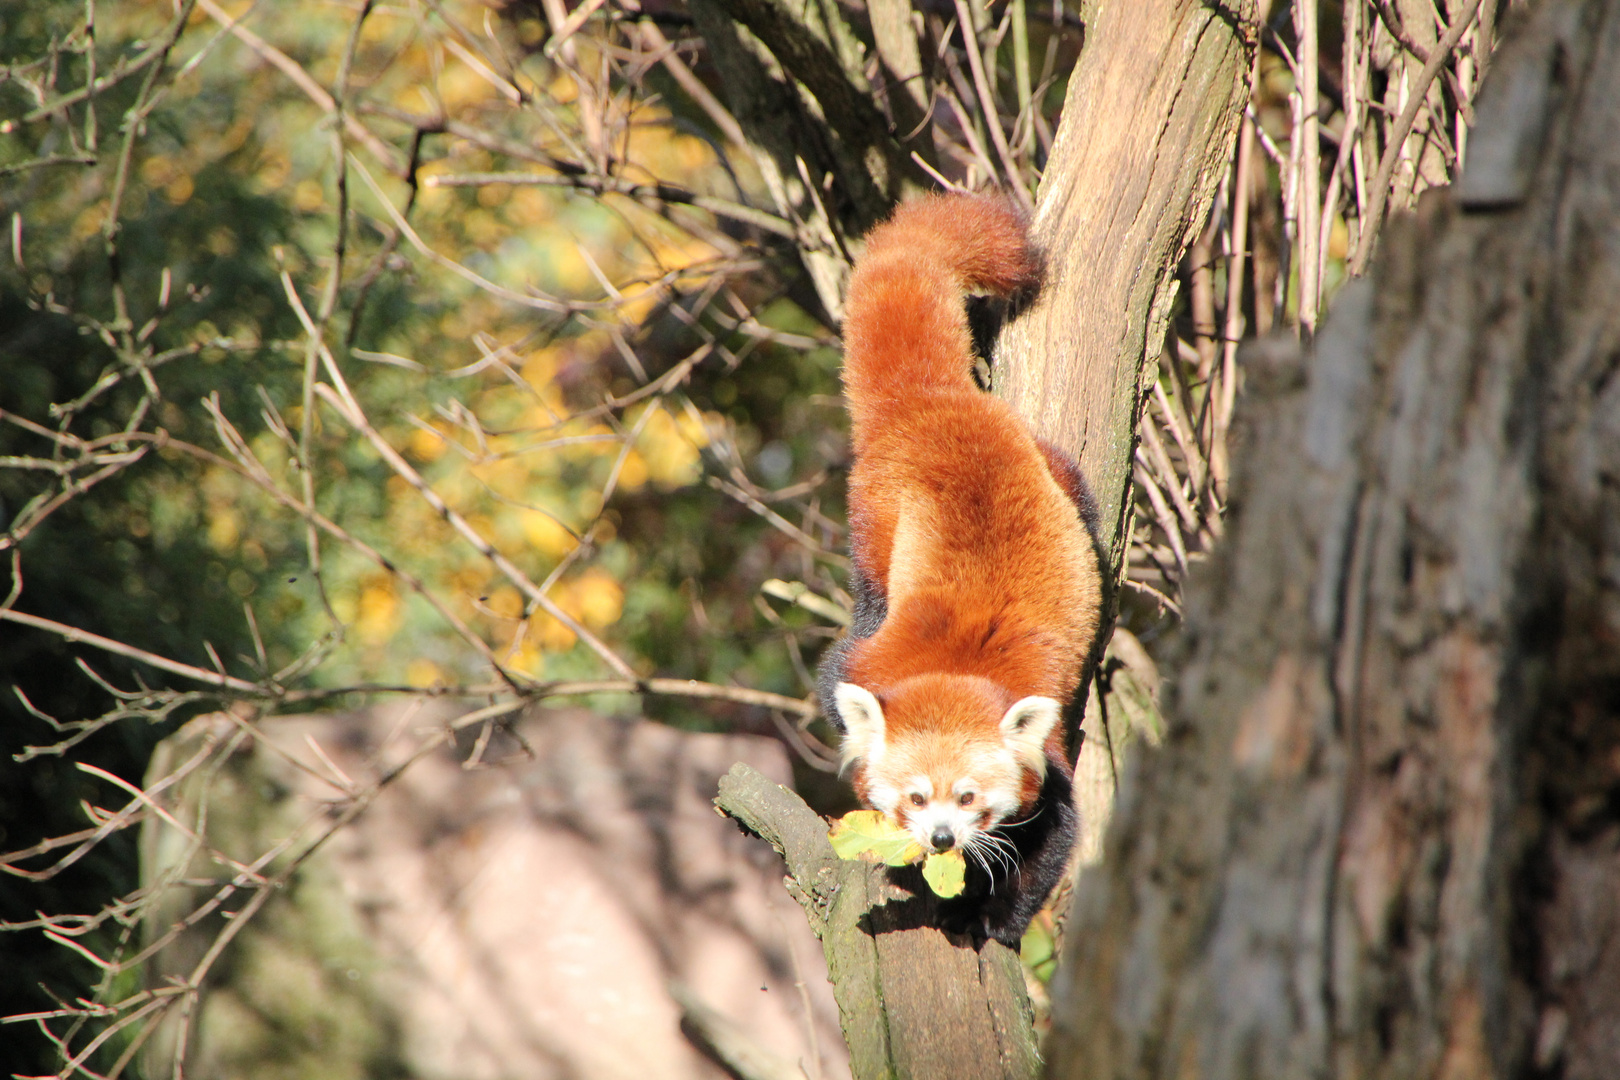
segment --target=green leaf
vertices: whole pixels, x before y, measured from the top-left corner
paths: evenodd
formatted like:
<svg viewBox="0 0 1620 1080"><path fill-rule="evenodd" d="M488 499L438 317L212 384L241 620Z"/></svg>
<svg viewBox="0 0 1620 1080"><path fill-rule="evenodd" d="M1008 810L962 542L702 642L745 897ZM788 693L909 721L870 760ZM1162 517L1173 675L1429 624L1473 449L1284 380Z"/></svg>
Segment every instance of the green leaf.
<svg viewBox="0 0 1620 1080"><path fill-rule="evenodd" d="M860 859L895 866L913 863L923 854L923 848L903 829L881 812L870 810L850 812L837 821L830 833L829 838L836 853L843 859Z"/></svg>
<svg viewBox="0 0 1620 1080"><path fill-rule="evenodd" d="M963 891L965 883L965 859L961 850L951 850L946 852L929 854L923 864L923 877L934 893L944 899L959 895Z"/></svg>

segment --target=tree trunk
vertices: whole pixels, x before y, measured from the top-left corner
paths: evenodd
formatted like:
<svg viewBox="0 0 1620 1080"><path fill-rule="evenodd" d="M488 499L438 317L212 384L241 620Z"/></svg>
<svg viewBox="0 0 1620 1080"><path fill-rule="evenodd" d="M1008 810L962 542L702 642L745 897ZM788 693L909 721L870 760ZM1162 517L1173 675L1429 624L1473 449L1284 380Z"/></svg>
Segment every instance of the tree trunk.
<svg viewBox="0 0 1620 1080"><path fill-rule="evenodd" d="M1177 289L1172 270L1203 223L1232 153L1259 31L1254 0L1158 0L1087 5L1085 47L1067 88L1062 120L1039 187L1032 234L1047 257L1047 281L1032 308L1009 323L998 346L995 387L1043 436L1065 449L1078 461L1099 504L1104 549L1117 577L1129 539L1128 516L1141 382L1157 361Z"/></svg>
<svg viewBox="0 0 1620 1080"><path fill-rule="evenodd" d="M1307 365L1291 347L1269 345L1252 353L1226 544L1192 591L1166 746L1128 777L1103 867L1082 879L1054 1008L1051 1077L1620 1077L1620 564L1620 83L1620 0L1543 0L1499 54L1479 107L1468 172L1456 193L1427 196L1417 219L1392 225L1372 278L1345 288Z"/></svg>
<svg viewBox="0 0 1620 1080"><path fill-rule="evenodd" d="M1008 323L998 344L994 386L1042 436L1067 450L1079 463L1098 504L1104 581L1109 587L1119 580L1130 537L1131 482L1144 380L1153 378L1177 290L1174 268L1203 224L1231 154L1245 101L1259 31L1254 0L1159 0L1088 6L1086 45L1068 86L1062 120L1039 189L1032 233L1047 259L1047 281L1032 307ZM1135 734L1127 701L1105 702L1094 694L1086 712L1076 768L1075 795L1081 814L1080 858L1094 861L1114 803L1118 763ZM1110 587L1105 602L1110 626L1114 600Z"/></svg>

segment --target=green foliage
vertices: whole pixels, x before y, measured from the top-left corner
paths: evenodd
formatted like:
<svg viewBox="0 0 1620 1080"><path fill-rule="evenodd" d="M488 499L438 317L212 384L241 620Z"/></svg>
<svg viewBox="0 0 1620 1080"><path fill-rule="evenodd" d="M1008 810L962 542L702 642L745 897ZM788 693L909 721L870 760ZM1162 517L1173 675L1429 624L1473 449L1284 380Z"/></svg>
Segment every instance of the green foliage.
<svg viewBox="0 0 1620 1080"><path fill-rule="evenodd" d="M946 852L930 853L923 862L923 875L932 892L947 899L958 895L964 890L966 864L964 855L959 849Z"/></svg>
<svg viewBox="0 0 1620 1080"><path fill-rule="evenodd" d="M923 856L924 850L909 833L880 811L861 810L848 813L838 820L829 834L829 840L836 854L843 859L864 858L891 866L909 865Z"/></svg>

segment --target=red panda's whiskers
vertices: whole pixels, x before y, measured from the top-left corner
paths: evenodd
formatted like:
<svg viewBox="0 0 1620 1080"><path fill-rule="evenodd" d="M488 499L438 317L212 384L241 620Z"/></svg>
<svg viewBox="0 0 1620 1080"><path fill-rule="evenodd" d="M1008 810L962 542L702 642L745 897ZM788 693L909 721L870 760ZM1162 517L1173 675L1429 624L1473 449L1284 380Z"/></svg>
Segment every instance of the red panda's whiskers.
<svg viewBox="0 0 1620 1080"><path fill-rule="evenodd" d="M1018 851L1011 841L1004 837L993 833L984 833L985 843L1008 861L1010 871L1016 868Z"/></svg>
<svg viewBox="0 0 1620 1080"><path fill-rule="evenodd" d="M994 827L998 829L1021 826L1035 820L1044 812L1044 804L1039 804L1031 814L1027 817L1017 821L1006 821L1000 822ZM1004 838L998 837L998 839L1006 839Z"/></svg>
<svg viewBox="0 0 1620 1080"><path fill-rule="evenodd" d="M996 836L992 833L978 832L964 844L964 850L975 857L991 878L993 890L996 875L989 861L993 856L999 867L1009 873L1016 868L1016 849L1004 838Z"/></svg>

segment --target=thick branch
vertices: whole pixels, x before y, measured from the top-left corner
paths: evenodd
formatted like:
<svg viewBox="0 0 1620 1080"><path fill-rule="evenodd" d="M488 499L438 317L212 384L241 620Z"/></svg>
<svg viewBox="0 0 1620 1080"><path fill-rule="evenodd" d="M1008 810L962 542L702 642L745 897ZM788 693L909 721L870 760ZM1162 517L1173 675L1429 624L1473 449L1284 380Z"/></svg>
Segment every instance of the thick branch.
<svg viewBox="0 0 1620 1080"><path fill-rule="evenodd" d="M826 825L798 796L740 763L722 779L716 805L746 829L771 843L788 864L787 888L803 907L823 945L851 1056L854 1080L895 1077L967 1080L1029 1080L1039 1064L1021 967L1016 954L993 940L976 949L933 928L935 903L915 868L891 871L881 866L837 859L828 841Z"/></svg>
<svg viewBox="0 0 1620 1080"><path fill-rule="evenodd" d="M1257 30L1251 0L1139 0L1104 5L1088 19L1086 45L1069 84L1061 127L1039 189L1032 233L1047 258L1047 282L1031 309L1007 323L996 352L995 388L1046 438L1068 451L1078 461L1099 504L1104 584L1118 581L1129 544L1132 470L1143 385L1151 385L1175 293L1174 267L1205 217L1231 154L1245 99ZM1127 732L1109 732L1102 703L1093 698L1084 720L1086 736L1077 766L1076 795L1083 812L1080 851L1097 852L1115 794L1115 752L1122 750Z"/></svg>

